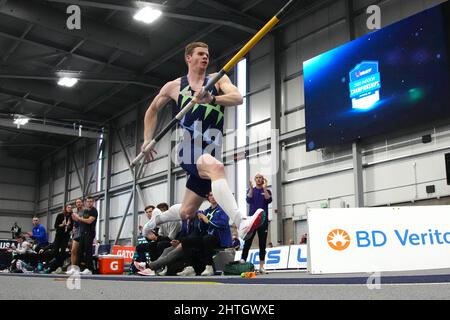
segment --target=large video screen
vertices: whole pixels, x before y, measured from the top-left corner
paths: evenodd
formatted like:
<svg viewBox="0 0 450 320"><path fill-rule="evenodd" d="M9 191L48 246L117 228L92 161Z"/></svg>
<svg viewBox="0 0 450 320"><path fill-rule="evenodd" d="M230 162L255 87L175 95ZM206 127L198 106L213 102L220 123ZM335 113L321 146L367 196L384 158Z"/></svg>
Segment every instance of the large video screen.
<svg viewBox="0 0 450 320"><path fill-rule="evenodd" d="M304 62L305 115L306 119L306 145L307 151L334 145L352 142L356 140L435 121L450 118L449 45L448 36L450 27L449 6L447 2L362 37Z"/></svg>

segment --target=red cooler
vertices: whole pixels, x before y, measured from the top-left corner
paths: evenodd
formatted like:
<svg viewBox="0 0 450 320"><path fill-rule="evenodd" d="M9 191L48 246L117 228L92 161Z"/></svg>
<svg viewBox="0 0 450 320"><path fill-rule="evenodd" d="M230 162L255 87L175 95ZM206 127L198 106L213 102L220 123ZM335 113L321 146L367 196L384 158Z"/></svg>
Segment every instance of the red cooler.
<svg viewBox="0 0 450 320"><path fill-rule="evenodd" d="M98 259L99 259L99 270L100 274L123 274L124 270L124 257L119 255L100 255Z"/></svg>

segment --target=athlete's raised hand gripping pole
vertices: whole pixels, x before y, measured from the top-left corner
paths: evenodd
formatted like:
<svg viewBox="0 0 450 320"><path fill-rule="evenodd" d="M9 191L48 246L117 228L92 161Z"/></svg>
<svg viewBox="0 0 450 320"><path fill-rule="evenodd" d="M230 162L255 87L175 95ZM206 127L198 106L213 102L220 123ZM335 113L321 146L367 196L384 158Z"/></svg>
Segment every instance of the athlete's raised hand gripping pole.
<svg viewBox="0 0 450 320"><path fill-rule="evenodd" d="M215 84L239 62L241 58L245 56L267 33L279 22L281 18L295 2L295 0L290 0L271 20L267 22L265 26L252 37L240 50L214 77L210 78L203 90L203 92L211 91ZM151 142L146 146L144 152L140 152L136 158L129 165L133 167L140 162L140 160L144 157L144 153L150 152L159 140L163 138L165 134L183 118L187 112L191 110L195 104L194 98L189 104L185 106L165 128L155 136Z"/></svg>

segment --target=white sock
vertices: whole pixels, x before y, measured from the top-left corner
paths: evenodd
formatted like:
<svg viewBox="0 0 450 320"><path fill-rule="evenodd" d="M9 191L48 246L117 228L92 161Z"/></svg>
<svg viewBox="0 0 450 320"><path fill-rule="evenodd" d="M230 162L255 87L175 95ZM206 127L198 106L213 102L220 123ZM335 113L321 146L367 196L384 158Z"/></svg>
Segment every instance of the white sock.
<svg viewBox="0 0 450 320"><path fill-rule="evenodd" d="M226 180L224 179L219 179L212 182L212 192L216 201L219 205L231 219L236 225L238 229L242 219L242 216L239 210L235 199L230 189Z"/></svg>
<svg viewBox="0 0 450 320"><path fill-rule="evenodd" d="M180 213L181 204L176 204L172 206L171 206L168 211L164 212L157 217L156 221L158 225L163 223L182 220Z"/></svg>

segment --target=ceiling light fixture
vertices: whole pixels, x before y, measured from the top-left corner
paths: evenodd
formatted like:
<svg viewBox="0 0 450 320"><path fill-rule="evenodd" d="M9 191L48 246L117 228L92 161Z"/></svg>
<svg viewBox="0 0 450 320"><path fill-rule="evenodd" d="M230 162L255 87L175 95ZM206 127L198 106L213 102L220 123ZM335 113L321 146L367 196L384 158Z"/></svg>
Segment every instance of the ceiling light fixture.
<svg viewBox="0 0 450 320"><path fill-rule="evenodd" d="M28 123L30 119L26 117L22 116L21 117L20 115L15 118L13 123L16 124L18 129L20 129L20 126L22 126Z"/></svg>
<svg viewBox="0 0 450 320"><path fill-rule="evenodd" d="M150 7L145 7L137 12L133 17L134 19L148 24L153 22L161 16L162 12L159 10L153 9Z"/></svg>
<svg viewBox="0 0 450 320"><path fill-rule="evenodd" d="M63 86L69 87L73 87L78 81L79 80L75 78L63 77L64 78L60 78L59 82L58 80L58 85Z"/></svg>

